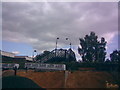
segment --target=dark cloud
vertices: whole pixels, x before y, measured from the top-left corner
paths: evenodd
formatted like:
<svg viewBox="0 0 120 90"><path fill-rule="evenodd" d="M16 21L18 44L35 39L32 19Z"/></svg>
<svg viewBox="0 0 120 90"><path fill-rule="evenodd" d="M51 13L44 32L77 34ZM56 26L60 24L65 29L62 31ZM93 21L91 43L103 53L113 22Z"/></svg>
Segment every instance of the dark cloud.
<svg viewBox="0 0 120 90"><path fill-rule="evenodd" d="M79 37L83 37L86 33L87 34L91 31L95 31L98 36L105 36L105 37L108 41L109 42L113 37L117 31L118 25L118 15L117 11L118 9L117 2L90 2L83 3L81 2L62 2L48 2L50 3L45 2L41 2L37 3L29 2L3 2L2 7L2 15L3 35L3 40L6 40L16 42L23 42L31 44L34 48L40 50L40 51L48 49L52 49L55 48L55 41L57 37L60 37L59 43L59 47L61 47L68 44L69 41L66 41L65 38L67 37L71 39L72 44L77 45L79 44ZM109 37L111 34L111 38Z"/></svg>

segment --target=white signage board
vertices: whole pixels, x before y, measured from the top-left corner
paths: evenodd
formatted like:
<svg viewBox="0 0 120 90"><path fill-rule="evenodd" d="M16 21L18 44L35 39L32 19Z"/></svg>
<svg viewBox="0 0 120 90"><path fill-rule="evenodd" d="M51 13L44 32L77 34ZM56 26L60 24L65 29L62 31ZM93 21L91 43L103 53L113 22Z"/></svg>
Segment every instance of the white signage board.
<svg viewBox="0 0 120 90"><path fill-rule="evenodd" d="M37 69L47 69L50 70L48 69L53 70L66 70L66 65L64 64L51 64L37 63L25 63L25 68L28 67L26 68Z"/></svg>

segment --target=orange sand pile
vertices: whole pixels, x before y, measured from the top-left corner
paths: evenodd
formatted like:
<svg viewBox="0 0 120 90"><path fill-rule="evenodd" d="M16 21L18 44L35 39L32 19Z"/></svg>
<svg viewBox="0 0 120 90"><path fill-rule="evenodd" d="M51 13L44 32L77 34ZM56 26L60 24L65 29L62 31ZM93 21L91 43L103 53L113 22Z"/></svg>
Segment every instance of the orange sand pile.
<svg viewBox="0 0 120 90"><path fill-rule="evenodd" d="M105 72L99 72L85 71L75 71L77 72L70 73L68 76L67 82L66 85L67 88L105 88L106 87L105 84L106 86L105 82L107 79L107 81L111 81L112 82L113 81L111 75Z"/></svg>
<svg viewBox="0 0 120 90"><path fill-rule="evenodd" d="M68 75L66 82L66 85L65 82L65 72L63 71L47 72L35 72L32 70L28 70L27 74L24 70L19 70L17 73L17 75L21 76L26 77L32 80L41 87L44 88L105 88L105 82L106 80L110 82L113 82L113 78L112 77L109 73L105 72L101 72L89 71L83 71L69 72Z"/></svg>
<svg viewBox="0 0 120 90"><path fill-rule="evenodd" d="M2 76L13 76L14 74L14 70L4 70L6 71L2 71Z"/></svg>
<svg viewBox="0 0 120 90"><path fill-rule="evenodd" d="M32 80L36 83L43 88L63 88L64 86L64 72L59 72L61 71L55 72L40 72L28 71L27 74L24 70L24 72L19 72L16 74L21 76L26 77Z"/></svg>

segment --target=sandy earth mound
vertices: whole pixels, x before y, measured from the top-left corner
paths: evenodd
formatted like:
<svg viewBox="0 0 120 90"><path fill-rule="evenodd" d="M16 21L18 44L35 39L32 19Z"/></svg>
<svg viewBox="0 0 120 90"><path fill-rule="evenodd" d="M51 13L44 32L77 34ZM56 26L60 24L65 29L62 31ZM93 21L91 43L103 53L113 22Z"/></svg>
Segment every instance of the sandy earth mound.
<svg viewBox="0 0 120 90"><path fill-rule="evenodd" d="M105 72L99 72L85 71L75 71L77 72L70 73L68 76L67 82L66 83L66 87L69 88L105 88L106 86L105 80L106 82L106 80L112 82L113 80L112 81L112 76L109 74Z"/></svg>
<svg viewBox="0 0 120 90"><path fill-rule="evenodd" d="M105 82L106 80L110 82L113 82L114 81L112 77L109 73L105 72L101 72L89 71L81 71L71 72L67 72L67 77L64 71L47 72L34 72L33 70L29 70L27 73L23 70L19 70L17 73L18 76L21 76L26 77L32 80L36 83L43 88L104 88L106 87L105 84L106 86ZM66 80L65 78L66 76ZM5 73L4 74L5 76Z"/></svg>
<svg viewBox="0 0 120 90"><path fill-rule="evenodd" d="M20 71L22 72L18 72L17 75L26 77L33 80L39 85L43 88L63 88L64 86L64 78L65 80L64 76L64 72L40 72L28 71L27 73L24 71Z"/></svg>
<svg viewBox="0 0 120 90"><path fill-rule="evenodd" d="M3 77L8 76L13 76L14 74L14 70L4 70L6 71L2 71L2 76L5 76Z"/></svg>

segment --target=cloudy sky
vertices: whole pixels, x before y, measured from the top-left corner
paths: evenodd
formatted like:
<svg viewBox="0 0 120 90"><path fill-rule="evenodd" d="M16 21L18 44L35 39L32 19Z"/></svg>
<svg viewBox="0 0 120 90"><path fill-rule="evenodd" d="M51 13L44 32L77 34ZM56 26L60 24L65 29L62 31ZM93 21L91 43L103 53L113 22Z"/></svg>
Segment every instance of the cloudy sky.
<svg viewBox="0 0 120 90"><path fill-rule="evenodd" d="M25 55L32 56L32 53L35 48L39 53L40 53L45 50L53 50L55 47L56 38L59 37L58 44L58 48L69 48L69 44L71 41L72 45L72 48L76 53L78 59L77 48L79 44L79 38L83 38L85 35L90 33L90 31L94 31L99 38L104 37L106 37L105 38L107 42L107 49L108 53L118 48L118 3L116 2L36 2L38 3L32 2L3 2L2 5L2 45L3 45L2 49L5 51L13 52L18 54L19 55ZM70 38L66 42L65 38Z"/></svg>

